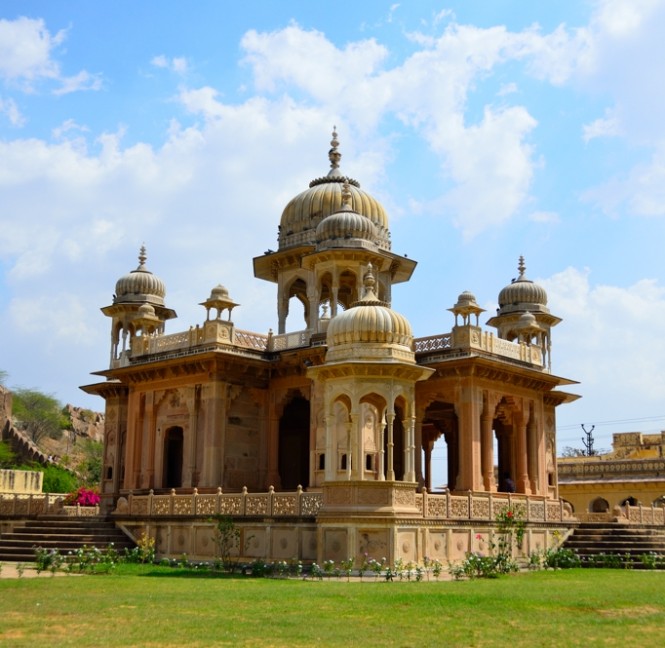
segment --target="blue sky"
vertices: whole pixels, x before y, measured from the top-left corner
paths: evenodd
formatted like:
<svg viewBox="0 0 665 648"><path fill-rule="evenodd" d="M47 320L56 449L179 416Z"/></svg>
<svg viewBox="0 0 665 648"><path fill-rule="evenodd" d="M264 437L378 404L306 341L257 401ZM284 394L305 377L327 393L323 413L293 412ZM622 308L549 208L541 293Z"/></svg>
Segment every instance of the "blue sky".
<svg viewBox="0 0 665 648"><path fill-rule="evenodd" d="M40 388L64 401L100 409L102 403L77 390L109 362L109 325L99 308L110 303L117 278L136 267L139 246L146 243L149 268L167 283L167 304L180 315L167 332L181 331L204 319L200 303L219 282L243 305L233 312L238 327L263 333L276 326L275 287L253 278L251 258L274 246L281 211L290 198L327 171L330 131L337 124L343 156L342 169L383 202L389 213L394 251L419 261L412 281L393 290L393 307L408 317L418 337L448 331L454 322L447 310L463 290L471 290L491 315L500 289L516 276L518 256L525 255L528 276L547 288L551 311L564 320L553 332L553 372L580 382L574 389L583 399L558 410L559 446L581 445L581 423L595 426L596 447L609 448L613 431L655 432L665 427L665 271L662 258L665 223L665 39L664 0L413 2L162 2L4 2L0 8L0 367L9 373L8 385Z"/></svg>

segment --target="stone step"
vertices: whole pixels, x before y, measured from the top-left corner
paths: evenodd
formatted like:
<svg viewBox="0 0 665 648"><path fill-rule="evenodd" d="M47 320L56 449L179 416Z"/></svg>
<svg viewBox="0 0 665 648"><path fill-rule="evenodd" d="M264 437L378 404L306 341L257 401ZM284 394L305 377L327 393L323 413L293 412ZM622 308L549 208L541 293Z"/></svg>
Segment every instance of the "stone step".
<svg viewBox="0 0 665 648"><path fill-rule="evenodd" d="M635 525L627 526L623 524L600 524L586 523L579 526L565 541L564 547L572 550L583 560L583 564L592 565L595 557L601 554L610 555L618 555L622 557L622 562L627 562L635 568L644 567L641 560L641 555L654 553L665 557L665 534L662 529Z"/></svg>
<svg viewBox="0 0 665 648"><path fill-rule="evenodd" d="M135 543L110 521L102 518L73 518L52 517L25 521L10 532L0 535L0 560L21 561L34 561L36 546L49 550L53 549L63 553L76 550L85 546L103 550L112 544L118 552L135 547Z"/></svg>

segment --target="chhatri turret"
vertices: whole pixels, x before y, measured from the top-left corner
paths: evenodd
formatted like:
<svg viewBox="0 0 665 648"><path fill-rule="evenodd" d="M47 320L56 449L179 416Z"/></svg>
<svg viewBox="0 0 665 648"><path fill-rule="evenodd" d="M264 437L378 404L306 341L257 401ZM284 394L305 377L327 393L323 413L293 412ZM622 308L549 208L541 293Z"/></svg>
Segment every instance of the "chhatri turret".
<svg viewBox="0 0 665 648"><path fill-rule="evenodd" d="M145 245L140 248L138 267L122 277L117 281L112 304L101 309L104 314L112 319L111 338L111 350L110 367L122 364L123 359L130 349L133 338L140 334L164 333L164 324L168 320L176 317L176 311L166 307L164 301L166 290L164 282L146 268L147 257Z"/></svg>
<svg viewBox="0 0 665 648"><path fill-rule="evenodd" d="M551 328L557 325L562 319L551 314L547 305L548 300L546 290L539 285L526 277L526 269L524 257L520 256L518 266L519 276L500 291L498 299L499 305L496 316L488 320L487 325L495 327L498 331L498 336L509 341L518 341L537 345L542 349L543 359L543 366L551 371Z"/></svg>
<svg viewBox="0 0 665 648"><path fill-rule="evenodd" d="M287 318L294 297L304 310L304 327L308 335L323 333L326 321L321 312L329 306L331 318L361 298L363 279L369 265L373 266L377 281L377 296L390 304L392 284L409 281L416 264L412 259L392 253L387 214L380 203L360 187L360 182L342 173L338 136L334 129L329 152L330 169L327 175L311 181L308 188L293 198L284 209L279 226L277 251L269 250L254 259L254 273L256 277L277 283L278 334L287 333Z"/></svg>

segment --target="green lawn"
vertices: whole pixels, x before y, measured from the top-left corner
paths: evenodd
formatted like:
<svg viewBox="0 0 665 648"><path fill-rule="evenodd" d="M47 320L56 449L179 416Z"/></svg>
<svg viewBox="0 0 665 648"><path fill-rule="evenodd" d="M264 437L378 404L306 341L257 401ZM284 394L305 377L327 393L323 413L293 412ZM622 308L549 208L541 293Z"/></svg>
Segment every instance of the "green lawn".
<svg viewBox="0 0 665 648"><path fill-rule="evenodd" d="M504 648L547 646L662 646L665 641L665 572L592 569L517 574L498 579L456 582L368 582L280 580L213 577L186 571L143 566L122 566L112 575L0 579L0 646L212 646L378 646L500 646Z"/></svg>

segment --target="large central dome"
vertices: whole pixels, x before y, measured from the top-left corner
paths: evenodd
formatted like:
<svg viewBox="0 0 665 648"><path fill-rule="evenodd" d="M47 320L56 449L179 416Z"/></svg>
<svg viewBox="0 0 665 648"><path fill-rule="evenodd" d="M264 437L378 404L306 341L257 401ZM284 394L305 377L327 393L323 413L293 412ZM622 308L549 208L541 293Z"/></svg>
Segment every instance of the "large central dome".
<svg viewBox="0 0 665 648"><path fill-rule="evenodd" d="M362 216L369 218L376 228L376 244L381 249L390 250L390 237L386 212L380 203L368 193L361 189L358 181L343 175L339 168L341 154L338 149L337 134L334 130L329 155L331 170L327 175L310 182L309 188L296 196L289 202L282 213L279 230L279 250L290 247L316 244L316 229L321 220L332 214L341 210L343 205L343 185L347 182L351 197L351 209Z"/></svg>

